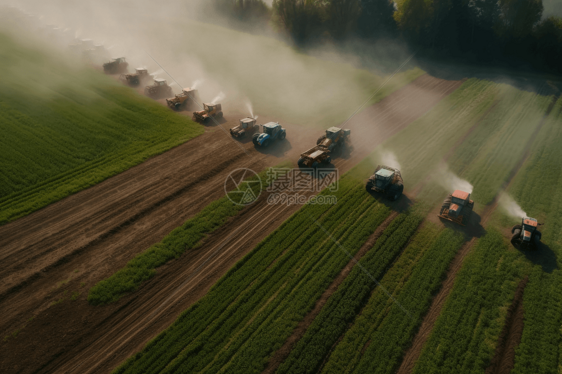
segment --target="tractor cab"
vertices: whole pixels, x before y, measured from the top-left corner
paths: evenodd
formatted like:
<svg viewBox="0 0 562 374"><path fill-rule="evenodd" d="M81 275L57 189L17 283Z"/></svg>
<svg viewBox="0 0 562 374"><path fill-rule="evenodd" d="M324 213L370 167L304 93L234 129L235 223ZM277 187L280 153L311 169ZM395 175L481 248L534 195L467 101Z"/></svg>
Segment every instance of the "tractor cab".
<svg viewBox="0 0 562 374"><path fill-rule="evenodd" d="M81 39L81 41L80 42L83 49L83 50L87 50L95 48L94 47L93 40L91 39Z"/></svg>
<svg viewBox="0 0 562 374"><path fill-rule="evenodd" d="M268 124L263 125L263 132L271 136L274 136L276 132L280 129L280 125L278 123L272 122L266 123Z"/></svg>
<svg viewBox="0 0 562 374"><path fill-rule="evenodd" d="M381 190L385 189L387 185L393 181L395 173L394 171L383 168L382 168L375 173L375 188Z"/></svg>
<svg viewBox="0 0 562 374"><path fill-rule="evenodd" d="M148 75L147 69L143 68L136 68L135 70L137 75L141 76L146 75Z"/></svg>
<svg viewBox="0 0 562 374"><path fill-rule="evenodd" d="M220 111L221 109L221 104L216 104L204 103L203 106L204 106L204 110L209 113L213 111L213 110Z"/></svg>
<svg viewBox="0 0 562 374"><path fill-rule="evenodd" d="M157 86L166 86L167 84L167 83L165 79L157 78L153 80L155 81L154 85Z"/></svg>
<svg viewBox="0 0 562 374"><path fill-rule="evenodd" d="M465 205L467 205L470 197L470 193L458 190L455 190L452 195L450 208L449 209L449 215L453 217L457 217L460 213Z"/></svg>
<svg viewBox="0 0 562 374"><path fill-rule="evenodd" d="M243 129L248 129L248 128L253 126L256 123L256 119L250 118L249 117L240 120L240 127Z"/></svg>
<svg viewBox="0 0 562 374"><path fill-rule="evenodd" d="M536 231L538 224L537 220L533 218L528 217L522 219L522 240L526 242L530 242L533 234Z"/></svg>
<svg viewBox="0 0 562 374"><path fill-rule="evenodd" d="M341 129L336 127L332 127L326 130L326 137L330 139L335 140L341 131Z"/></svg>

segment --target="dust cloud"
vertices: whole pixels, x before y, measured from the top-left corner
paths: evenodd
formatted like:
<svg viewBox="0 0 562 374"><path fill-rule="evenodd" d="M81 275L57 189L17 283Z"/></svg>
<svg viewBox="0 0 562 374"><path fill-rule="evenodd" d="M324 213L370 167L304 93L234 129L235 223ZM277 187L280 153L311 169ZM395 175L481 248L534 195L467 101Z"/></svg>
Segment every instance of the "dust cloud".
<svg viewBox="0 0 562 374"><path fill-rule="evenodd" d="M199 21L210 19L209 15L202 13L203 0L172 0L163 2L122 0L118 2L106 0L86 1L51 0L0 0L0 4L13 5L24 11L27 26L18 28L13 33L42 40L59 58L67 59L69 45L83 39L91 39L94 45L102 46L111 58L126 57L130 71L137 67L146 67L149 73L165 79L170 83L177 82L172 88L178 94L183 87L197 87L202 102L208 102L220 92L225 94L222 104L224 110L244 111L246 98L250 99L255 111L282 118L287 121L303 125L326 127L340 123L355 110L381 81L367 71L354 68L349 56L342 55L340 59L320 60L296 51L285 41L241 32L221 27L218 21L211 25Z"/></svg>
<svg viewBox="0 0 562 374"><path fill-rule="evenodd" d="M528 217L527 213L516 203L514 199L505 192L501 192L499 198L498 203L501 208L509 215L516 218L523 218Z"/></svg>
<svg viewBox="0 0 562 374"><path fill-rule="evenodd" d="M395 168L401 171L401 166L394 152L382 149L379 149L372 157L373 164L379 164Z"/></svg>
<svg viewBox="0 0 562 374"><path fill-rule="evenodd" d="M473 187L471 183L459 177L454 173L445 165L440 168L437 173L436 179L440 185L448 191L460 190L465 192L472 193L473 191Z"/></svg>

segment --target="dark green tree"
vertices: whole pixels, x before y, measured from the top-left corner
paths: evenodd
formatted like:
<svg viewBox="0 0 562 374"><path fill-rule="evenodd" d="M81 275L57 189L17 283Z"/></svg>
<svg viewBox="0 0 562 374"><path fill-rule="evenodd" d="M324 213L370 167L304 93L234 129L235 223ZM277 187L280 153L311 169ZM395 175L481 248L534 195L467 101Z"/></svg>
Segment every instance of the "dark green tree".
<svg viewBox="0 0 562 374"><path fill-rule="evenodd" d="M298 44L303 44L315 38L319 37L322 32L323 24L323 9L320 0L274 0L272 5L276 22L280 28L286 32Z"/></svg>
<svg viewBox="0 0 562 374"><path fill-rule="evenodd" d="M360 37L374 39L385 37L392 37L396 35L397 27L395 19L394 21L395 3L391 0L360 0L360 13L357 22L357 31Z"/></svg>
<svg viewBox="0 0 562 374"><path fill-rule="evenodd" d="M526 37L530 35L534 26L539 22L542 16L543 8L542 0L500 0L499 2L501 11L502 31L503 36L507 38L519 38Z"/></svg>
<svg viewBox="0 0 562 374"><path fill-rule="evenodd" d="M344 40L350 33L355 31L359 14L359 0L329 0L326 4L326 19L329 32L332 37L336 40Z"/></svg>

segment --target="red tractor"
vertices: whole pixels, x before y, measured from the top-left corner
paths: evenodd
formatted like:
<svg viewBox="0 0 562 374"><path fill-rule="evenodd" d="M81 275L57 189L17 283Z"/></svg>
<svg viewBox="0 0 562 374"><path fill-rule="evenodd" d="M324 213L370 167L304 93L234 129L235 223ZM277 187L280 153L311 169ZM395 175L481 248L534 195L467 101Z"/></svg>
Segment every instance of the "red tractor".
<svg viewBox="0 0 562 374"><path fill-rule="evenodd" d="M523 249L529 249L534 250L538 249L542 235L536 228L540 225L535 218L525 217L527 218L522 218L522 222L521 225L514 225L511 231L513 235L511 241L514 246Z"/></svg>
<svg viewBox="0 0 562 374"><path fill-rule="evenodd" d="M463 226L465 226L468 222L474 206L474 201L470 199L470 193L459 190L455 190L452 195L449 195L444 201L438 217L445 219Z"/></svg>

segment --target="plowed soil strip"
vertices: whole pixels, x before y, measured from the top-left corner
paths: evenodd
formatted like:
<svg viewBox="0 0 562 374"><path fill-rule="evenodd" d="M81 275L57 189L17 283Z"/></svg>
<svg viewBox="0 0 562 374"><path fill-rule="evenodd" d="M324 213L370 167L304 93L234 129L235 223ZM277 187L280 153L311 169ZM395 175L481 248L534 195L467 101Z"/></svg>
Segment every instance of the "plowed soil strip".
<svg viewBox="0 0 562 374"><path fill-rule="evenodd" d="M281 348L275 352L263 373L274 373L282 362L287 358L295 344L300 340L316 317L318 315L329 298L346 278L354 266L375 244L377 240L392 221L398 216L398 212L393 211L390 215L375 231L362 246L353 259L350 260L317 301L314 307L297 326L289 338L285 342Z"/></svg>
<svg viewBox="0 0 562 374"><path fill-rule="evenodd" d="M463 245L453 260L440 290L433 300L427 315L425 316L420 328L413 341L411 346L406 352L397 374L404 374L411 373L420 355L424 345L431 334L434 325L442 310L444 303L452 289L456 275L462 266L462 262L473 246L476 238L472 238L470 241ZM482 215L481 225L484 226L491 214L497 206L500 192L507 189L528 157L533 143L559 97L555 96L552 101L537 128L529 139L520 160L514 167L494 199L485 209Z"/></svg>
<svg viewBox="0 0 562 374"><path fill-rule="evenodd" d="M523 298L524 290L528 282L528 276L520 281L515 293L513 302L508 309L505 324L499 337L495 353L490 365L486 370L485 374L510 374L514 366L515 356L515 351L521 340L524 327L524 315Z"/></svg>
<svg viewBox="0 0 562 374"><path fill-rule="evenodd" d="M252 143L245 143L251 154L251 163L244 157L222 170L209 175L192 189L152 211L141 219L64 263L40 274L38 279L20 289L13 290L0 304L0 313L5 317L0 324L0 331L8 333L13 326L36 315L16 339L0 344L0 350L8 349L11 354L0 357L0 367L23 372L108 372L174 321L180 313L201 298L226 271L297 210L298 206L268 206L263 202L243 211L209 238L205 244L158 270L158 275L144 285L140 291L122 300L116 305L92 308L85 300L87 288L121 268L132 256L159 241L168 233L210 202L223 195L222 188L226 174L240 166L259 170L279 162L281 157L298 158L298 154L314 145L320 131L294 127L292 133L288 127L288 140L282 148L269 150L265 153L254 150ZM206 134L102 183L24 218L0 228L0 241L6 240L16 261L31 248L34 253L40 253L46 244L55 247L45 258L21 263L6 274L6 283L0 284L0 292L19 282L24 274L35 273L107 231L112 231L148 204L160 201L192 181L197 181L220 160L230 160L238 150L228 145L231 140ZM462 83L423 76L354 117L347 126L352 129L354 152L350 158L333 160L341 174L349 170L375 147L427 112ZM83 288L84 294L75 302L68 301L49 307L49 303L82 281L88 285ZM68 286L57 286L74 273L74 269L80 270ZM220 244L221 250L197 272L199 268ZM0 243L0 257L5 247Z"/></svg>

